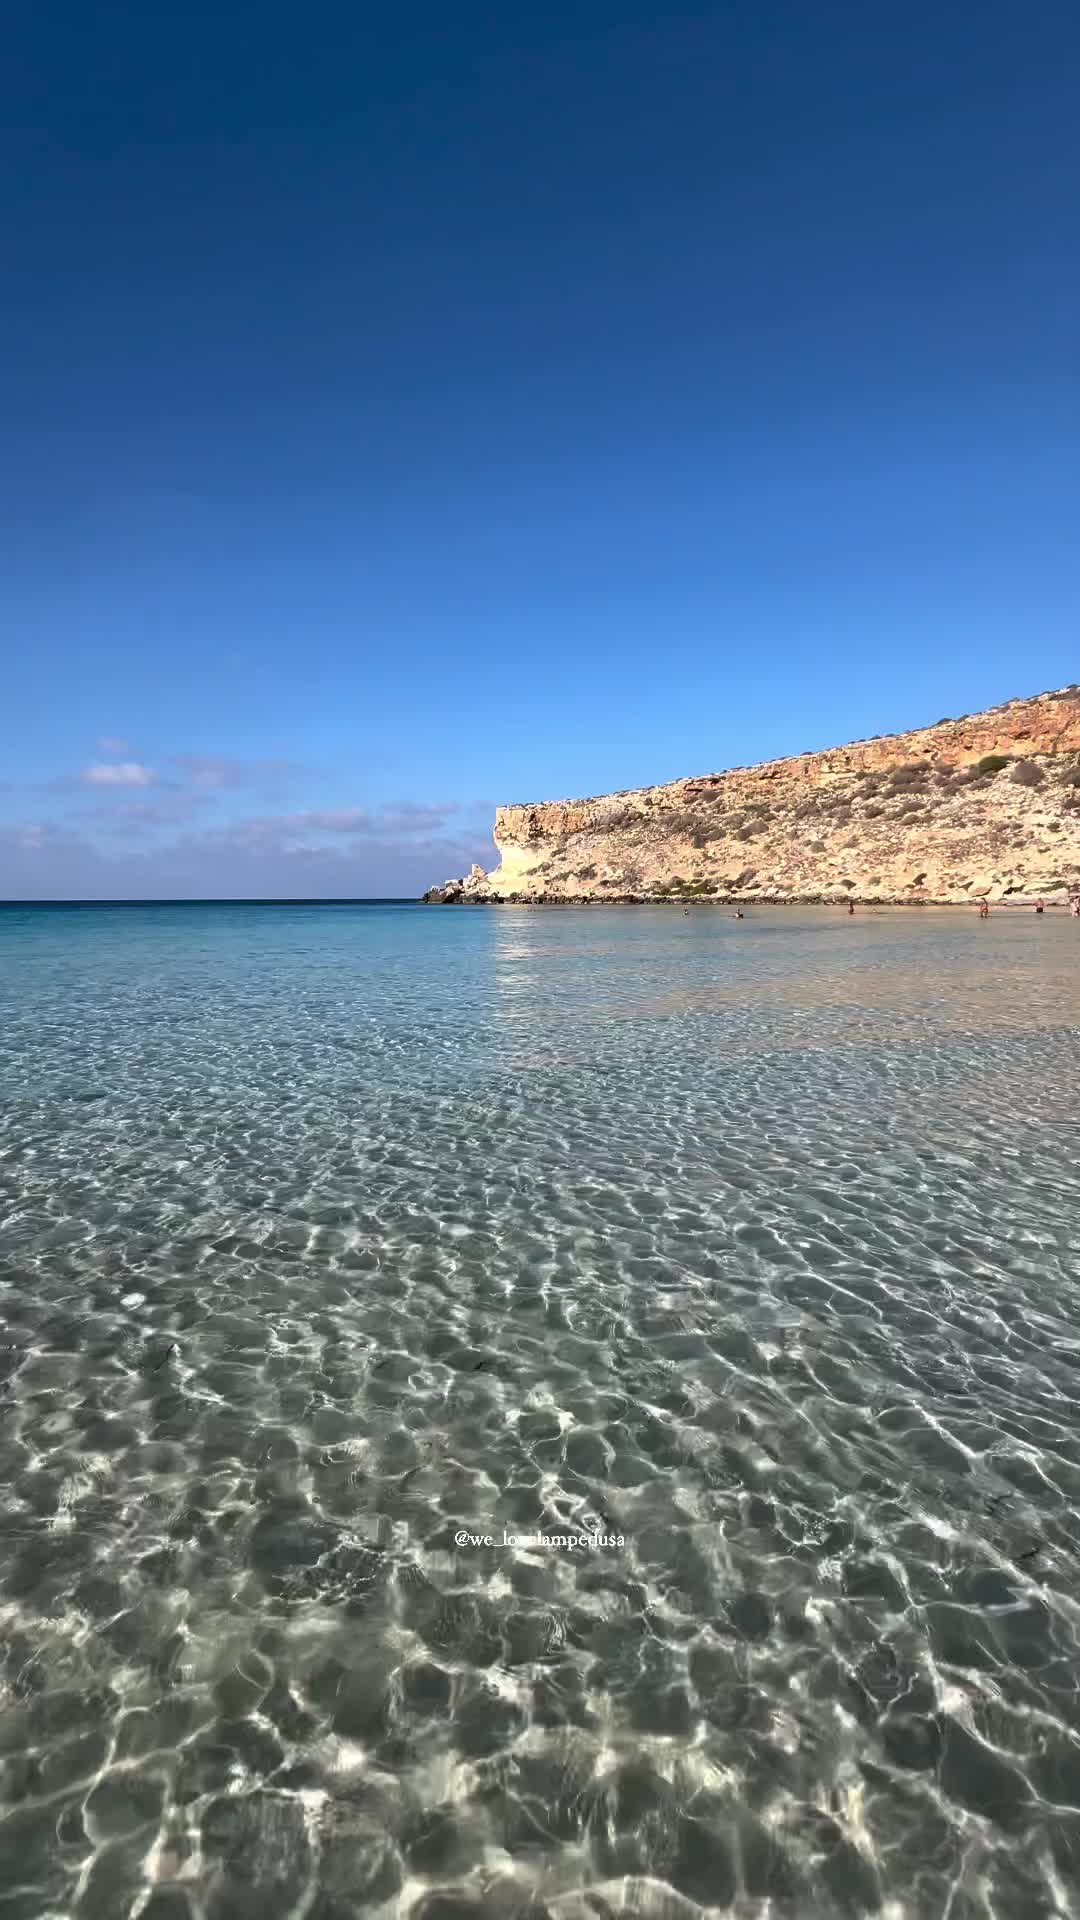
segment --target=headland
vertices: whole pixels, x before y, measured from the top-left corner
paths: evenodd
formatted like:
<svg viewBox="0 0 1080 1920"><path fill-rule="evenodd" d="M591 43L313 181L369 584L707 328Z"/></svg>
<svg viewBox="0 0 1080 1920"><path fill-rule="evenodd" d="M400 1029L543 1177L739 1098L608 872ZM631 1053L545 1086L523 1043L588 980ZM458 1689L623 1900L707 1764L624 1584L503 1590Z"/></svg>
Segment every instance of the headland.
<svg viewBox="0 0 1080 1920"><path fill-rule="evenodd" d="M424 900L444 904L552 904L689 902L799 904L957 905L987 898L991 903L1064 905L1080 881L1080 685L1069 686L933 725L747 767L591 798L498 807L493 832L500 863L430 889Z"/></svg>

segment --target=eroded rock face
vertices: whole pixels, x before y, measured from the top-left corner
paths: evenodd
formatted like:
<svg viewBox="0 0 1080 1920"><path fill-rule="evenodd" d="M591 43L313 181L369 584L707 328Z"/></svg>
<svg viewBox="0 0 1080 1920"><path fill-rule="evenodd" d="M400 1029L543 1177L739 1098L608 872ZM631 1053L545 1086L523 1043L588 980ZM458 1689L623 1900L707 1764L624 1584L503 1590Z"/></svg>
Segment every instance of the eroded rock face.
<svg viewBox="0 0 1080 1920"><path fill-rule="evenodd" d="M467 878L430 891L424 899L459 903L535 899L555 901L689 897L774 900L857 899L897 902L964 902L984 892L995 899L1063 898L1080 883L1080 687L1074 686L929 727L751 767L596 798L500 807L494 824L501 865L489 875L477 866Z"/></svg>

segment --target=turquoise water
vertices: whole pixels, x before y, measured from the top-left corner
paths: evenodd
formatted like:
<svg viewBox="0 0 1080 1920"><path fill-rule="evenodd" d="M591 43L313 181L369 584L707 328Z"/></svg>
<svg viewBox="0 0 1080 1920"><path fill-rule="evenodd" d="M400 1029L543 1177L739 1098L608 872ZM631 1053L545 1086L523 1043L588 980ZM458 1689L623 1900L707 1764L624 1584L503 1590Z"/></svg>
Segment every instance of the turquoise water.
<svg viewBox="0 0 1080 1920"><path fill-rule="evenodd" d="M403 907L0 908L0 1770L0 1913L8 1920L389 1915L689 1919L706 1907L750 1917L1052 1915L1080 1912L1080 926L1060 916L763 911L738 924L713 909L458 910Z"/></svg>

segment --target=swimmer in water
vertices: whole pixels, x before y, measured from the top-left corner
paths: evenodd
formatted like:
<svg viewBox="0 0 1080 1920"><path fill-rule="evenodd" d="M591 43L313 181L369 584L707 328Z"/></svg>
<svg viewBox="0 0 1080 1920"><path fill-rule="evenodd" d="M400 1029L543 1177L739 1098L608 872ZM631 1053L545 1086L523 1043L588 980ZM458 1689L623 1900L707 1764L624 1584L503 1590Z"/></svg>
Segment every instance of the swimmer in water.
<svg viewBox="0 0 1080 1920"><path fill-rule="evenodd" d="M745 916L742 910L738 909L733 917L737 920L743 920Z"/></svg>

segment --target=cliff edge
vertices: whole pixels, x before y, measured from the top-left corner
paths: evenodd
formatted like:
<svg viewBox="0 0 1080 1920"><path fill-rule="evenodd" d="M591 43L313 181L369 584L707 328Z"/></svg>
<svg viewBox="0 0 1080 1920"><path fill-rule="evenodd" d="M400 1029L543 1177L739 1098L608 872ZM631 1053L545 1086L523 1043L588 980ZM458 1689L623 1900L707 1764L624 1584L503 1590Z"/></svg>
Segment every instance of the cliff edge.
<svg viewBox="0 0 1080 1920"><path fill-rule="evenodd" d="M990 899L1065 898L1080 882L1080 686L1075 685L932 726L734 770L596 798L499 807L493 832L500 865L430 889L424 900L445 903L703 899L951 904L987 895Z"/></svg>

